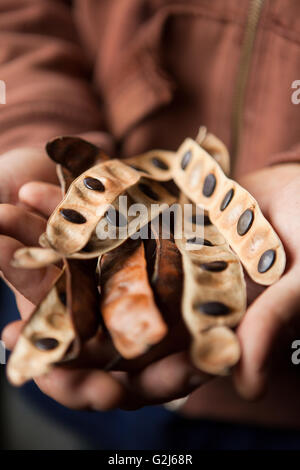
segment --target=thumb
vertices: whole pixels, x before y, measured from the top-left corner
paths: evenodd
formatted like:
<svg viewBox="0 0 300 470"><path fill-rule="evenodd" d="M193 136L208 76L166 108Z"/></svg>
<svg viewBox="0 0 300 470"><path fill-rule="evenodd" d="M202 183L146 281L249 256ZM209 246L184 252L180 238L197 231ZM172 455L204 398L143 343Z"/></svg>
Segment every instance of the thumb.
<svg viewBox="0 0 300 470"><path fill-rule="evenodd" d="M62 199L62 195L60 187L56 185L47 183L39 182L32 182L24 184L20 189L19 192L19 201L34 209L48 218Z"/></svg>
<svg viewBox="0 0 300 470"><path fill-rule="evenodd" d="M242 352L241 359L234 372L234 379L237 390L241 396L247 399L257 399L265 390L270 370L270 363L275 347L277 338L287 330L287 326L291 320L299 311L300 294L299 283L300 273L296 273L292 270L278 282L269 288L260 296L256 300L249 308L237 332L241 345Z"/></svg>

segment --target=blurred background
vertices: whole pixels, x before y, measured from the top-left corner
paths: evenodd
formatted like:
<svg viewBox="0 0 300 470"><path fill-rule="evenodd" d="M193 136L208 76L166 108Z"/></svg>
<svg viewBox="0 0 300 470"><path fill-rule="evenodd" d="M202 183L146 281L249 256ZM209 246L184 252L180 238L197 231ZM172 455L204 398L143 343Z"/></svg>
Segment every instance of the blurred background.
<svg viewBox="0 0 300 470"><path fill-rule="evenodd" d="M79 412L66 409L42 394L32 382L19 389L9 385L5 376L5 366L0 366L0 409L1 413L0 430L0 448L7 450L37 450L72 449L76 450L93 449L141 450L146 449L184 450L237 449L300 449L300 433L295 431L275 430L195 419L187 419L162 407L150 407L132 412L117 411L101 413ZM18 316L13 295L3 282L0 282L0 330L10 321L15 320Z"/></svg>

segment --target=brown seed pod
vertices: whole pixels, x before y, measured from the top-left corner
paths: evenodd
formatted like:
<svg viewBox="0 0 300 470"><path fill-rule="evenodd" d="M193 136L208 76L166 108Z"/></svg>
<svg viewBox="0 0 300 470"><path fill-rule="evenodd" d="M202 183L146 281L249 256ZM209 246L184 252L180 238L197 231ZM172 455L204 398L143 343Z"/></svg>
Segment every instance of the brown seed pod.
<svg viewBox="0 0 300 470"><path fill-rule="evenodd" d="M138 171L142 172L144 176L148 176L158 181L167 181L172 179L172 168L176 154L175 152L166 151L162 150L153 150L140 155L125 159L124 162L130 166Z"/></svg>
<svg viewBox="0 0 300 470"><path fill-rule="evenodd" d="M167 328L155 304L152 291L149 285L143 243L139 240L128 239L122 246L107 254L102 257L100 263L101 309L105 325L110 333L114 344L116 348L124 358L131 359L141 355L147 351L149 347L161 341L167 332Z"/></svg>
<svg viewBox="0 0 300 470"><path fill-rule="evenodd" d="M7 373L10 380L13 384L19 386L28 380L41 376L51 371L55 364L72 359L78 356L82 342L92 337L97 331L100 318L99 305L99 296L97 285L95 269L96 261L85 261L67 260L63 271L50 289L48 294L37 307L25 325L8 362Z"/></svg>
<svg viewBox="0 0 300 470"><path fill-rule="evenodd" d="M77 178L82 173L98 163L109 160L109 158L102 150L93 144L81 138L72 136L65 136L56 138L46 144L46 151L51 159L56 163L61 166L71 174L73 178Z"/></svg>
<svg viewBox="0 0 300 470"><path fill-rule="evenodd" d="M83 259L89 259L96 258L105 253L114 249L123 243L127 238L132 236L145 226L151 220L173 203L177 199L171 194L159 183L151 180L151 185L148 180L141 178L138 184L134 185L125 192L122 196L127 196L128 209L128 215L122 213L119 209L119 198L116 198L110 206L115 209L114 213L124 222L122 227L115 227L114 238L108 236L104 229L106 228L105 224L109 218L109 212L105 211L102 217L98 221L92 232L87 234L81 231L77 236L78 225L74 224L69 234L69 238L79 239L85 237L85 245L81 251L70 254L66 258ZM50 244L47 236L44 235L39 239L45 248L24 248L17 250L14 256L13 264L15 267L34 268L46 266L61 259L63 255L52 248L48 248ZM64 236L64 232L63 231L56 237L60 240ZM109 224L114 222L108 220ZM103 229L100 227L103 223ZM103 237L99 238L101 234Z"/></svg>
<svg viewBox="0 0 300 470"><path fill-rule="evenodd" d="M220 166L225 174L228 175L230 174L230 158L229 153L224 143L213 134L208 132L206 126L201 126L199 130L198 134L195 140L203 149L213 157Z"/></svg>
<svg viewBox="0 0 300 470"><path fill-rule="evenodd" d="M196 237L191 238L186 227L184 238L176 239L176 243L182 255L184 274L184 286L182 304L183 318L193 338L191 351L194 364L200 369L208 373L222 375L238 361L240 352L238 342L234 334L228 329L237 325L246 311L246 287L242 268L237 258L229 248L214 226L204 227L204 238ZM216 337L224 347L219 346Z"/></svg>
<svg viewBox="0 0 300 470"><path fill-rule="evenodd" d="M195 203L200 205L209 212L209 217L236 253L245 267L251 278L259 284L270 285L279 279L285 268L286 258L282 243L270 224L264 217L256 200L244 189L234 181L227 178L220 167L212 157L192 139L186 139L178 151L176 165L174 169L174 180L184 193ZM187 163L187 154L190 156Z"/></svg>
<svg viewBox="0 0 300 470"><path fill-rule="evenodd" d="M13 384L19 386L28 380L45 374L50 371L54 364L62 360L65 356L71 344L75 340L76 336L73 324L66 305L66 279L65 272L63 272L42 302L37 307L23 329L8 362L7 369L8 377Z"/></svg>

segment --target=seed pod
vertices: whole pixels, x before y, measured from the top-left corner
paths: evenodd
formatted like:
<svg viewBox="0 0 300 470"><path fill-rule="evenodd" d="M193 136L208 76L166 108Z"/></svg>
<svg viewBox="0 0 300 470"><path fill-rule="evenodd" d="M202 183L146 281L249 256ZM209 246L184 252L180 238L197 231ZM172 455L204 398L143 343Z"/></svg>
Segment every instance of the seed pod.
<svg viewBox="0 0 300 470"><path fill-rule="evenodd" d="M176 154L175 152L166 151L160 150L153 150L146 153L123 160L130 166L138 171L141 171L145 176L149 175L148 176L158 181L167 181L172 179L172 168Z"/></svg>
<svg viewBox="0 0 300 470"><path fill-rule="evenodd" d="M155 304L152 291L149 285L143 243L139 240L128 239L122 246L103 256L100 262L101 308L104 322L111 335L114 344L116 348L124 358L129 359L139 356L147 351L149 347L161 341L167 332L167 328Z"/></svg>
<svg viewBox="0 0 300 470"><path fill-rule="evenodd" d="M188 233L181 239L176 239L176 243L182 255L184 275L184 284L182 304L183 318L193 338L191 351L194 364L205 372L222 375L239 360L239 346L234 334L227 331L239 323L246 310L246 288L242 268L237 258L218 234L217 229L212 225L204 229L205 240L212 241L212 236L221 243L217 245L186 243L189 239ZM215 336L220 340L220 345L224 342L224 347L227 352L222 353L222 347L218 350Z"/></svg>
<svg viewBox="0 0 300 470"><path fill-rule="evenodd" d="M78 177L82 173L100 162L107 161L109 157L99 148L93 144L81 138L72 136L65 136L56 138L46 144L46 150L50 158L56 163L60 165L72 175L73 179Z"/></svg>
<svg viewBox="0 0 300 470"><path fill-rule="evenodd" d="M127 238L132 236L145 226L151 220L173 203L176 199L158 182L152 181L150 185L146 179L141 178L140 182L127 190L122 196L127 196L129 207L136 203L137 212L139 212L138 204L142 205L144 210L140 213L138 219L136 213L128 212L128 216L121 214L122 219L127 220L126 226L120 227L116 227L116 233L114 238L107 237L103 231L103 239L99 237L102 231L98 228L104 219L105 213L99 220L87 239L85 232L80 231L79 235L86 238L85 248L78 252L73 253L67 256L68 259L89 259L96 258L114 249L123 243ZM45 248L22 248L15 253L13 263L14 267L35 268L45 266L58 261L62 258L62 254L51 248L46 248L51 245L47 236L43 235L40 240ZM78 238L77 229L86 224L75 224L68 236L71 238L73 233L74 240ZM110 206L115 209L115 212L120 214L119 209L119 198L116 198ZM60 239L64 236L63 232L56 236Z"/></svg>
<svg viewBox="0 0 300 470"><path fill-rule="evenodd" d="M201 126L199 130L198 134L195 140L207 153L209 153L220 166L225 174L229 176L230 170L230 158L229 153L224 143L213 134L207 132L206 126Z"/></svg>
<svg viewBox="0 0 300 470"><path fill-rule="evenodd" d="M7 371L8 377L13 384L19 386L31 379L48 373L52 368L54 363L60 362L65 356L71 344L76 339L76 334L66 304L66 279L64 271L50 290L48 294L33 313L24 328L10 357L7 367Z"/></svg>
<svg viewBox="0 0 300 470"><path fill-rule="evenodd" d="M100 319L99 302L95 270L96 261L84 261L68 260L63 271L50 289L48 294L35 310L25 325L9 360L7 369L8 377L13 384L18 386L29 380L43 375L51 371L55 364L76 358L80 351L82 342L90 338L96 333Z"/></svg>
<svg viewBox="0 0 300 470"><path fill-rule="evenodd" d="M195 142L187 138L178 151L176 166L174 168L174 180L184 193L195 203L200 205L209 212L209 217L240 259L252 279L260 284L269 285L278 280L284 271L286 259L282 243L270 224L264 217L257 202L248 192L235 182L227 178L216 161ZM191 156L189 164L184 171L181 164L188 152Z"/></svg>

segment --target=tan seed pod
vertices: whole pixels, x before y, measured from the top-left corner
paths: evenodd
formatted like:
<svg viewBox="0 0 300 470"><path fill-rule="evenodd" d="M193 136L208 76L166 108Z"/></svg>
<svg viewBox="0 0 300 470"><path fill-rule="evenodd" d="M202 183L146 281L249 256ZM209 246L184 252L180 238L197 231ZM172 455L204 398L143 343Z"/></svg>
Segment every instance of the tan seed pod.
<svg viewBox="0 0 300 470"><path fill-rule="evenodd" d="M239 360L239 345L234 333L228 332L228 328L235 327L240 321L246 310L246 287L242 267L237 257L230 249L223 238L219 236L215 226L204 227L204 238L196 237L189 238L188 230L181 239L176 239L176 243L182 255L184 275L184 286L182 304L183 318L193 338L191 351L193 361L197 367L206 372L213 374L223 374ZM217 343L214 338L218 338L225 348L220 347L218 351ZM212 244L213 239L217 240L220 244Z"/></svg>
<svg viewBox="0 0 300 470"><path fill-rule="evenodd" d="M176 200L175 196L169 193L160 183L141 178L139 183L128 189L122 196L127 196L129 209L133 204L141 204L144 210L139 214L138 206L136 206L137 212L132 214L128 211L127 225L121 228L122 234L119 233L120 229L116 228L116 233L114 238L108 237L102 239L98 238L100 233L99 224L106 221L101 217L96 226L85 244L84 250L67 255L67 259L89 259L96 258L122 244L127 238L132 236L146 225L151 220L168 207L172 205ZM24 248L17 250L14 256L13 263L14 267L33 268L46 266L54 262L58 262L63 256L55 250L47 247L50 245L48 237L43 234L39 240L45 248L34 247ZM116 198L110 206L115 208L115 213L119 213L119 198ZM77 226L73 226L70 234L70 238L74 232L74 239L77 238ZM64 234L59 234L60 239ZM122 216L126 219L126 213ZM150 198L155 195L155 199ZM148 196L145 192L148 192Z"/></svg>
<svg viewBox="0 0 300 470"><path fill-rule="evenodd" d="M37 307L25 325L19 337L16 345L10 357L7 368L8 377L13 384L19 386L28 380L42 376L50 372L54 365L77 357L80 351L82 342L90 338L96 333L100 319L99 304L99 296L95 271L96 261L85 261L67 260L64 269L49 291L47 295Z"/></svg>
<svg viewBox="0 0 300 470"><path fill-rule="evenodd" d="M207 210L210 218L238 256L251 278L259 284L270 285L279 279L285 269L286 257L281 241L270 224L263 215L256 200L243 188L234 181L227 178L220 167L212 157L192 139L186 139L178 151L176 164L174 168L174 180L184 193L195 203Z"/></svg>
<svg viewBox="0 0 300 470"><path fill-rule="evenodd" d="M167 328L155 304L152 291L149 285L143 244L140 240L128 239L122 246L107 254L102 257L100 263L101 309L105 325L110 333L114 344L116 348L125 359L132 359L148 351L149 347L161 341L167 332Z"/></svg>
<svg viewBox="0 0 300 470"><path fill-rule="evenodd" d="M47 373L52 369L54 363L60 362L66 354L69 347L75 339L76 335L71 318L68 312L64 299L66 295L66 280L65 273L62 273L48 294L35 310L23 329L15 347L8 362L7 369L7 374L10 381L14 385L20 386L28 380L38 377ZM63 301L60 299L64 296Z"/></svg>
<svg viewBox="0 0 300 470"><path fill-rule="evenodd" d="M222 141L213 134L208 132L206 126L200 126L198 134L195 140L201 147L213 157L220 166L225 174L228 175L230 174L230 158L229 153L226 147Z"/></svg>
<svg viewBox="0 0 300 470"><path fill-rule="evenodd" d="M169 151L161 150L152 150L148 152L140 155L125 159L124 162L130 166L138 171L143 172L144 176L148 176L158 181L167 181L172 179L172 167L177 153Z"/></svg>

